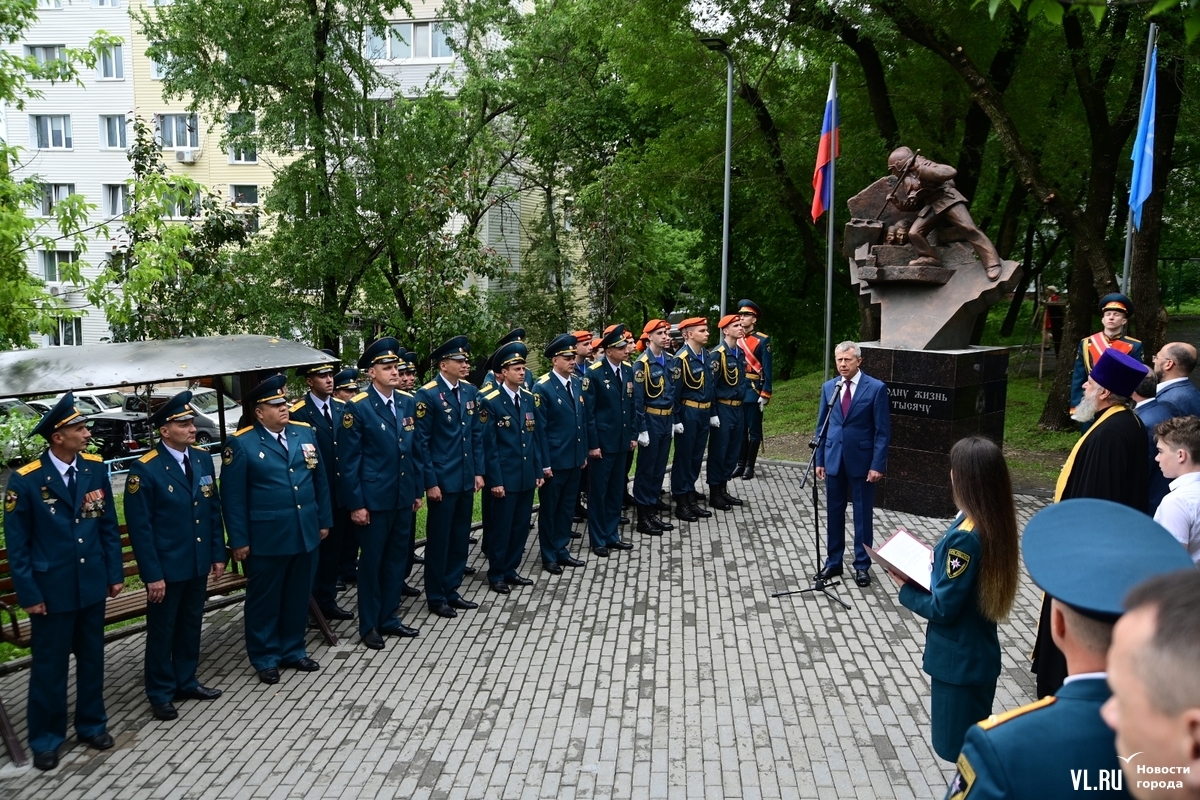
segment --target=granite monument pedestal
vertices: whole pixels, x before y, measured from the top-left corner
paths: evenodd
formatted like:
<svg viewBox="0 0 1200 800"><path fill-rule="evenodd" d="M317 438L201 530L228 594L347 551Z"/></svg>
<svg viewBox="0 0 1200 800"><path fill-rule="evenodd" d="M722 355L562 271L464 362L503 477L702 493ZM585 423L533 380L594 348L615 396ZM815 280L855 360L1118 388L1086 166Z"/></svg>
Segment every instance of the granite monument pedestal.
<svg viewBox="0 0 1200 800"><path fill-rule="evenodd" d="M1009 350L997 347L973 347L940 351L887 348L876 342L861 343L864 372L886 383L891 401L891 439L885 476L876 489L875 506L916 515L950 518L957 513L951 492L949 453L955 442L967 436L981 434L1002 445L1003 441ZM884 541L891 532L881 532L876 541Z"/></svg>

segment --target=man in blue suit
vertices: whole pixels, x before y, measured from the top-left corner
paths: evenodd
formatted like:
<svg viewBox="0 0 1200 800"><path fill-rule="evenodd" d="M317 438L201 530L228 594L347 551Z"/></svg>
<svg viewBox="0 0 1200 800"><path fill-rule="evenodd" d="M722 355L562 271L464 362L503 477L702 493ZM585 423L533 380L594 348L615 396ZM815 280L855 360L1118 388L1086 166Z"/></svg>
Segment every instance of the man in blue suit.
<svg viewBox="0 0 1200 800"><path fill-rule="evenodd" d="M1157 450L1154 429L1161 422L1175 416L1174 408L1156 399L1157 380L1152 369L1142 381L1132 395L1135 404L1134 411L1143 424L1148 439L1149 449L1149 499L1148 512L1152 517L1162 500L1170 490L1170 482L1163 474L1156 460Z"/></svg>
<svg viewBox="0 0 1200 800"><path fill-rule="evenodd" d="M228 439L222 454L221 491L229 545L235 559L246 564L245 634L249 659L262 683L278 684L280 666L307 672L318 671L320 665L307 655L305 637L308 605L317 566L317 551L320 541L327 536L333 521L329 490L316 439L307 423L290 421L283 374L267 379L244 396L243 402L255 420Z"/></svg>
<svg viewBox="0 0 1200 800"><path fill-rule="evenodd" d="M824 580L843 574L843 556L845 549L845 512L848 498L852 498L854 514L854 563L856 584L863 588L870 584L870 559L864 547L873 544L873 505L875 485L885 473L890 432L890 403L886 385L861 371L861 351L856 343L847 341L835 347L835 362L840 377L826 382L823 387L818 422L818 431L824 426L827 412L830 416L826 438L815 454L816 478L826 480L828 517L827 526L827 562L817 577Z"/></svg>
<svg viewBox="0 0 1200 800"><path fill-rule="evenodd" d="M337 587L347 539L356 535L350 528L349 512L338 489L342 435L341 421L344 415L346 403L333 397L337 363L331 361L312 366L297 368L296 375L304 379L309 388L304 398L290 407L290 420L307 423L311 427L316 438L330 493L334 522L332 529L319 546L317 576L313 591L313 598L326 620L353 620L353 614L337 604ZM327 356L336 357L331 350L322 350Z"/></svg>
<svg viewBox="0 0 1200 800"><path fill-rule="evenodd" d="M409 553L414 511L420 506L426 468L422 452L415 449L416 410L413 395L399 390L399 365L404 353L396 339L387 336L367 346L358 365L370 377L370 385L347 405L339 422L344 441L340 493L350 511L350 521L358 527L362 556L358 571L359 633L366 648L384 649L384 636L412 637L418 635L418 629L403 624L395 614L400 604Z"/></svg>
<svg viewBox="0 0 1200 800"><path fill-rule="evenodd" d="M77 674L75 727L79 740L96 749L110 749L114 741L106 731L107 717L103 699L105 598L115 597L123 589L123 568L119 529L107 470L99 456L84 452L91 436L84 417L74 407L73 393L67 391L34 429L49 445L40 457L12 472L5 496L4 530L12 579L20 605L28 614L31 622L32 648L28 703L29 742L37 769L50 770L58 765L58 749L65 740L67 728L67 687L69 656L75 654Z"/></svg>
<svg viewBox="0 0 1200 800"><path fill-rule="evenodd" d="M224 574L227 558L220 502L211 455L206 450L192 447L196 439L195 410L189 405L193 392L183 391L164 403L150 418L161 438L157 446L132 464L125 486L125 511L131 543L147 593L145 671L146 693L156 719L167 721L178 717L174 699L215 700L222 691L200 685L196 674L199 660L202 620L209 574L218 579Z"/></svg>
<svg viewBox="0 0 1200 800"><path fill-rule="evenodd" d="M490 359L501 380L492 390L483 394L479 417L484 429L485 489L483 500L483 547L488 560L488 583L494 593L509 594L511 586L531 586L534 581L519 574L518 568L523 557L530 527L535 489L543 485L544 446L536 412L541 400L525 387L527 348L519 340L500 346Z"/></svg>
<svg viewBox="0 0 1200 800"><path fill-rule="evenodd" d="M575 370L576 335L564 334L554 339L543 353L552 365L552 370L535 383L534 392L539 398L536 408L537 420L542 432L544 482L539 492L540 509L538 519L539 542L543 568L551 574L562 574L564 566L575 568L583 566L585 562L572 556L568 550L574 506L577 500L582 471L589 456L600 457L599 449L589 452L587 443L594 435L591 407L585 400L586 379L580 377Z"/></svg>
<svg viewBox="0 0 1200 800"><path fill-rule="evenodd" d="M624 324L617 324L600 342L604 356L591 364L588 369L589 388L586 395L592 404L595 438L589 441L589 450L600 450L600 456L591 458L589 465L588 520L592 551L597 556L608 557L611 549L631 550L634 545L621 539L619 528L626 473L626 456L636 445L637 431L634 371L626 363L628 356Z"/></svg>
<svg viewBox="0 0 1200 800"><path fill-rule="evenodd" d="M1174 408L1174 416L1200 416L1200 392L1189 380L1197 362L1197 352L1195 346L1184 342L1173 342L1163 346L1153 359L1153 370L1158 380L1157 395L1159 402Z"/></svg>
<svg viewBox="0 0 1200 800"><path fill-rule="evenodd" d="M425 488L429 501L426 523L426 596L431 612L442 617L457 617L457 611L478 608L477 603L463 599L459 592L465 572L475 493L484 487L483 429L479 421L478 391L465 380L470 371L470 346L466 336L458 336L447 341L432 352L431 361L438 365L439 375L421 387L415 394L417 447L425 457Z"/></svg>

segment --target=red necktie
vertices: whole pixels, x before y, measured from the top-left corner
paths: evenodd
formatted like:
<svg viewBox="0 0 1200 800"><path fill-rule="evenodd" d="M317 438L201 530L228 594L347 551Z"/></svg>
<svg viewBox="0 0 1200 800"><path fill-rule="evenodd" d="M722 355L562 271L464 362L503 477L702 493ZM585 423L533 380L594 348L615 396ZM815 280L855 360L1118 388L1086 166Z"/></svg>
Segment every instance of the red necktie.
<svg viewBox="0 0 1200 800"><path fill-rule="evenodd" d="M846 416L847 418L851 403L851 384L849 380L844 383L845 389L841 401L841 407L844 419Z"/></svg>

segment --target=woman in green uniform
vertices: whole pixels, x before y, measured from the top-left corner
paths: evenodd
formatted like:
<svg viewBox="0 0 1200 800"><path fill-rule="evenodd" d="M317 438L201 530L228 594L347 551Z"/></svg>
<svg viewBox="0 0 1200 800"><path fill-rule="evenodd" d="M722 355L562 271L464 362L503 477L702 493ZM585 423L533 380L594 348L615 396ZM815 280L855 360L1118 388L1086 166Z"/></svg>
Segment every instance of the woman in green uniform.
<svg viewBox="0 0 1200 800"><path fill-rule="evenodd" d="M1010 474L1000 448L988 438L976 436L957 441L949 454L954 499L960 513L933 550L931 586L929 593L892 573L893 580L900 584L900 603L928 620L923 669L931 677L931 709L932 743L937 756L952 763L956 760L970 725L989 717L1002 664L996 624L1007 616L1015 599L1019 574L1019 543Z"/></svg>

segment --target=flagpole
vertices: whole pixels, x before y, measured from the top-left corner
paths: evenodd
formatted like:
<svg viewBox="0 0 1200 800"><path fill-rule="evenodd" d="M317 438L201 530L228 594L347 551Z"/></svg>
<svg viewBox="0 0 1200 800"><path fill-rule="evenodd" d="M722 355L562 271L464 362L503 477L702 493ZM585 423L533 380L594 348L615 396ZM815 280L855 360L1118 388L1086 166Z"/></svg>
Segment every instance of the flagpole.
<svg viewBox="0 0 1200 800"><path fill-rule="evenodd" d="M1122 293L1128 295L1130 282L1130 273L1134 227L1134 219L1132 203L1130 203L1127 219L1127 226L1123 270L1120 285ZM1145 101L1150 77L1150 67L1158 31L1158 25L1152 22L1149 27L1148 40L1144 65L1143 85L1141 94L1140 109L1144 112Z"/></svg>
<svg viewBox="0 0 1200 800"><path fill-rule="evenodd" d="M832 348L832 323L833 277L835 221L835 174L838 151L839 126L837 116L837 65L835 61L831 68L831 93L834 105L830 149L830 156L828 177L829 183L829 204L827 210L827 245L826 290L824 368L824 380L828 381L830 374L830 356Z"/></svg>

